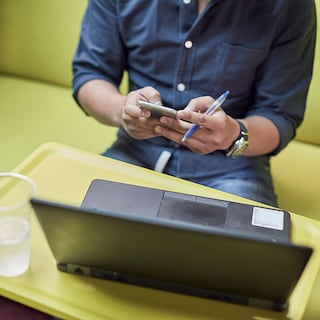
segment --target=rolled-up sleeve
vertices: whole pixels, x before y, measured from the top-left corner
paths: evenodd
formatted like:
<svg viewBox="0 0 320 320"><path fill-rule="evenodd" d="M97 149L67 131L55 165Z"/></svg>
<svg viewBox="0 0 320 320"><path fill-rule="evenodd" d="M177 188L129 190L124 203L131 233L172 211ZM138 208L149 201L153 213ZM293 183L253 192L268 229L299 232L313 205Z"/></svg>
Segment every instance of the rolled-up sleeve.
<svg viewBox="0 0 320 320"><path fill-rule="evenodd" d="M278 128L280 135L280 143L277 149L272 154L276 154L286 146L295 136L297 127L301 124L304 115L306 98L312 74L313 63L316 33L316 21L314 1L291 1L281 24L279 28L278 33L267 57L260 67L256 78L254 102L248 112L247 116L258 115L263 116L271 120Z"/></svg>
<svg viewBox="0 0 320 320"><path fill-rule="evenodd" d="M125 51L123 48L123 43L118 25L116 1L90 0L82 21L79 43L72 63L73 71L73 96L77 101L77 94L81 86L88 81L95 79L102 79L110 82L118 86L122 78L125 65Z"/></svg>

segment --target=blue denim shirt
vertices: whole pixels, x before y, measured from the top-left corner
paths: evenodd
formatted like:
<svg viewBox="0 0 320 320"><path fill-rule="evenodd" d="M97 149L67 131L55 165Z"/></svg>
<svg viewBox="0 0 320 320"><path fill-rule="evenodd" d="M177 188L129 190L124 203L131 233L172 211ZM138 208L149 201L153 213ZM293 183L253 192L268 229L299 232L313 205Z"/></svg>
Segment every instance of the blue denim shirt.
<svg viewBox="0 0 320 320"><path fill-rule="evenodd" d="M296 129L303 119L306 97L312 73L316 23L314 0L211 0L201 14L197 14L196 0L90 0L83 19L79 44L73 62L74 77L73 81L74 97L85 82L94 79L104 79L118 86L124 71L128 70L130 91L147 86L154 86L160 93L164 104L179 109L184 108L192 98L205 95L217 97L227 89L232 93L222 107L231 117L242 118L254 115L264 116L272 121L280 132L281 142L274 154L278 153L295 135ZM263 158L264 163L269 156L252 158L243 157L231 160L219 159L213 162L214 155L200 156L194 154L194 158L203 161L204 170L210 172L207 162L214 163L214 170L224 167L228 160L228 169L248 167ZM163 149L172 147L171 142L163 138L154 138L144 143L158 146ZM120 128L119 139L126 140L133 144L137 143ZM153 158L150 153L146 157Z"/></svg>

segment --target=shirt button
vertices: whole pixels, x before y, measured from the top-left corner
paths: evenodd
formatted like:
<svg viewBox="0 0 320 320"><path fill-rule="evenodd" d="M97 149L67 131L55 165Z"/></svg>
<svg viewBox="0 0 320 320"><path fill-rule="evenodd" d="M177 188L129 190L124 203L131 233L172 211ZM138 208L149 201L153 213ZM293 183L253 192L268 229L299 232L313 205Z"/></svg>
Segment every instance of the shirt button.
<svg viewBox="0 0 320 320"><path fill-rule="evenodd" d="M182 92L185 91L186 88L184 83L179 83L177 86L178 91Z"/></svg>
<svg viewBox="0 0 320 320"><path fill-rule="evenodd" d="M191 2L191 0L183 0L184 4L190 4Z"/></svg>
<svg viewBox="0 0 320 320"><path fill-rule="evenodd" d="M185 47L189 49L192 48L193 44L192 41L188 40L189 41L186 41L184 45L185 45Z"/></svg>

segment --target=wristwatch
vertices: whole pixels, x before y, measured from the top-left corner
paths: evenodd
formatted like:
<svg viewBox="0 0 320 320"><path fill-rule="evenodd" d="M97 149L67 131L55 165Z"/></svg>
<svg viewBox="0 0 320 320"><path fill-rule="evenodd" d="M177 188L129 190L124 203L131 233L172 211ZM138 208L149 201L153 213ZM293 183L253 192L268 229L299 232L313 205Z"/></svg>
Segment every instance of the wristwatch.
<svg viewBox="0 0 320 320"><path fill-rule="evenodd" d="M249 143L248 138L248 132L244 124L240 121L236 119L235 119L238 123L240 127L240 133L236 140L233 143L230 148L228 148L225 152L225 153L227 157L236 158L240 156L246 149L247 148Z"/></svg>

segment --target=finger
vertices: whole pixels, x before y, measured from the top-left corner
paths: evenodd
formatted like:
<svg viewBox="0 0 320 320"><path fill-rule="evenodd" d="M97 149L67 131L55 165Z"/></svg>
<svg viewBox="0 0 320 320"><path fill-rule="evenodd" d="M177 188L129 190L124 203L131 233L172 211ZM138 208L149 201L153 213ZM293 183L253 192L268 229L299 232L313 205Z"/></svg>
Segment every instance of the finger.
<svg viewBox="0 0 320 320"><path fill-rule="evenodd" d="M185 141L182 141L183 134L180 133L176 131L170 130L166 128L162 127L156 127L156 132L160 135L172 141L178 145L183 145L190 149L193 152L200 154L206 154L210 152L210 151L207 146L205 141L203 141L197 137L191 137Z"/></svg>
<svg viewBox="0 0 320 320"><path fill-rule="evenodd" d="M138 105L138 101L141 100L159 105L162 105L161 97L159 92L154 88L150 86L147 86L136 91L137 96L138 94L138 99L135 99L136 103L140 109L141 110L140 115L144 117L149 118L151 117L152 113L151 111Z"/></svg>
<svg viewBox="0 0 320 320"><path fill-rule="evenodd" d="M173 129L180 132L181 133L183 133L191 127L193 125L190 123L179 119L175 119L170 117L162 116L159 120L161 124L162 124L171 129Z"/></svg>
<svg viewBox="0 0 320 320"><path fill-rule="evenodd" d="M138 105L138 101L141 100L146 100L145 96L140 92L137 90L138 91L133 91L128 94L124 108L124 112L128 115L135 118L140 117L144 117L148 118L151 116L151 112L147 110L142 108Z"/></svg>
<svg viewBox="0 0 320 320"><path fill-rule="evenodd" d="M128 102L124 107L124 111L127 115L128 116L134 118L144 117L145 118L149 117L150 115L147 111L140 108L136 103L132 103Z"/></svg>
<svg viewBox="0 0 320 320"><path fill-rule="evenodd" d="M128 116L126 121L124 123L125 125L125 129L129 135L137 139L146 139L154 137L155 135L154 126L159 125L159 121L152 119L148 119L141 117L136 118L130 117Z"/></svg>
<svg viewBox="0 0 320 320"><path fill-rule="evenodd" d="M202 97L195 98L191 100L190 101L186 107L185 109L188 110L196 112L204 113L214 101L214 100L212 97L208 96L200 96Z"/></svg>
<svg viewBox="0 0 320 320"><path fill-rule="evenodd" d="M180 131L173 130L167 127L161 126L157 125L159 126L155 126L154 130L157 135L160 135L170 140L179 144L181 144L181 140L183 136L183 133L178 132Z"/></svg>
<svg viewBox="0 0 320 320"><path fill-rule="evenodd" d="M143 97L143 100L153 103L161 105L162 104L161 97L161 96L158 90L151 86L147 86L143 88L142 88L136 91Z"/></svg>
<svg viewBox="0 0 320 320"><path fill-rule="evenodd" d="M201 127L209 129L213 129L220 126L220 122L224 120L225 116L225 113L221 107L217 107L213 113L209 115L202 113L191 112L187 110L182 110L181 112L179 111L177 115L179 118L192 123L195 124L199 125Z"/></svg>
<svg viewBox="0 0 320 320"><path fill-rule="evenodd" d="M204 113L200 113L192 111L186 110L181 110L183 111L179 111L177 115L179 119L181 119L189 122L193 124L197 124L197 125L206 127L206 125L208 121L208 116Z"/></svg>

